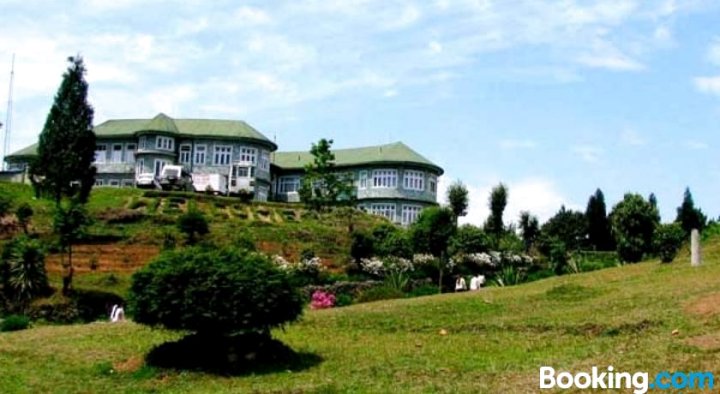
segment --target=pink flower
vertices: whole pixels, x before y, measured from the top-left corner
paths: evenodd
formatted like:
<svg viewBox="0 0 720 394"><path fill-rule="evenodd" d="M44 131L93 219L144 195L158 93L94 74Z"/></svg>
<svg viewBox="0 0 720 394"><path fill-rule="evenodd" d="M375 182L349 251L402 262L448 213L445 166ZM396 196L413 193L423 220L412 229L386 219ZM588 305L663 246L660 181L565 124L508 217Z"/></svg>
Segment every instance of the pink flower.
<svg viewBox="0 0 720 394"><path fill-rule="evenodd" d="M334 294L318 290L313 293L310 305L311 309L323 309L332 308L335 304L335 298Z"/></svg>

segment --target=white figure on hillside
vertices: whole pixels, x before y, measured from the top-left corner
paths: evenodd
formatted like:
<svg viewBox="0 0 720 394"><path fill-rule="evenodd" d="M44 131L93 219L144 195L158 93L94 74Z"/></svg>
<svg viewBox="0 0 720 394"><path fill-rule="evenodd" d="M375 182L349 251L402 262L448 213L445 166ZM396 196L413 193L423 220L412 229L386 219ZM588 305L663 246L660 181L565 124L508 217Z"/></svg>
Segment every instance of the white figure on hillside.
<svg viewBox="0 0 720 394"><path fill-rule="evenodd" d="M112 322L117 322L124 321L125 319L124 309L122 305L123 304L115 304L112 309L110 316L111 323Z"/></svg>
<svg viewBox="0 0 720 394"><path fill-rule="evenodd" d="M467 285L465 279L461 276L457 276L455 288L456 293L457 292L462 291L466 291L467 289Z"/></svg>
<svg viewBox="0 0 720 394"><path fill-rule="evenodd" d="M478 276L473 276L470 282L470 290L473 291L480 290L483 285L484 285L485 281L485 277L482 275L476 275Z"/></svg>

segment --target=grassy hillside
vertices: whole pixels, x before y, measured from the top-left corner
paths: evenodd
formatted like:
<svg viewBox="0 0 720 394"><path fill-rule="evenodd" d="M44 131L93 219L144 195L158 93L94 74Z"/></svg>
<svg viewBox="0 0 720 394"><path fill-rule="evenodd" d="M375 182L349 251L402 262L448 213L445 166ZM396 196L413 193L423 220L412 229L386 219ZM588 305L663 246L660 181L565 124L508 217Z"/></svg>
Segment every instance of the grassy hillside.
<svg viewBox="0 0 720 394"><path fill-rule="evenodd" d="M692 269L687 254L679 256L675 263L662 265L655 261L583 274L556 277L515 287L485 289L479 292L446 295L364 304L331 310L307 311L302 321L275 335L297 350L319 356L323 361L310 368L250 376L222 377L199 373L156 370L143 365L143 356L154 346L179 336L175 333L145 328L131 323L123 324L98 323L78 326L44 327L0 336L0 389L4 392L96 392L112 390L123 392L465 392L514 393L537 392L538 366L545 365L573 370L612 365L618 370L657 372L663 370L718 370L720 345L720 238L715 237L705 242L705 265Z"/></svg>
<svg viewBox="0 0 720 394"><path fill-rule="evenodd" d="M270 254L278 254L295 261L304 249L311 249L331 267L340 267L347 262L350 248L348 219L337 213L319 214L305 210L300 204L262 203L243 203L237 198L217 197L191 193L166 193L133 189L95 188L87 207L94 221L85 240L75 248L76 287L109 289L123 294L130 274L156 256L168 239L180 242L181 236L176 229L176 221L192 201L209 219L211 231L208 238L218 244L229 244L249 240L260 250ZM34 211L31 228L52 246L51 228L52 224L52 201L33 198L32 188L28 185L0 183L0 192L11 197L15 206L24 202L29 203ZM384 220L378 217L358 213L353 219L354 228L367 228ZM48 259L48 270L53 281L60 282L60 255L52 254ZM93 261L97 263L96 270L90 269Z"/></svg>

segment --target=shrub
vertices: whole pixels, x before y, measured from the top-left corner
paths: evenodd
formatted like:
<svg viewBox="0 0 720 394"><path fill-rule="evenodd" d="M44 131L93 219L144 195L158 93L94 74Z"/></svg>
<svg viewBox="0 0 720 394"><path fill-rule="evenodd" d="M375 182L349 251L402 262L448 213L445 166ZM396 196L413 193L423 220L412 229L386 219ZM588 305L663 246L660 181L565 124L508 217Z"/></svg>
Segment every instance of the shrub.
<svg viewBox="0 0 720 394"><path fill-rule="evenodd" d="M0 332L6 332L23 330L28 328L30 324L30 320L27 316L21 315L10 315L5 318L0 325Z"/></svg>
<svg viewBox="0 0 720 394"><path fill-rule="evenodd" d="M334 307L336 300L335 296L331 293L326 292L322 291L315 291L312 296L310 305L311 309L325 309Z"/></svg>
<svg viewBox="0 0 720 394"><path fill-rule="evenodd" d="M4 216L10 212L10 209L12 205L12 199L7 195L3 193L0 193L0 218Z"/></svg>
<svg viewBox="0 0 720 394"><path fill-rule="evenodd" d="M673 261L677 254L685 238L685 232L679 223L672 223L670 224L661 224L657 229L654 235L654 248L658 253L663 263L668 263Z"/></svg>
<svg viewBox="0 0 720 394"><path fill-rule="evenodd" d="M352 304L353 303L353 299L352 295L345 293L339 293L341 294L337 294L335 301L335 307L339 307L348 306Z"/></svg>
<svg viewBox="0 0 720 394"><path fill-rule="evenodd" d="M186 235L187 243L192 246L196 241L197 236L201 236L207 234L209 231L209 225L203 214L192 206L188 211L188 212L180 216L178 220L178 229Z"/></svg>
<svg viewBox="0 0 720 394"><path fill-rule="evenodd" d="M113 305L125 303L123 298L113 293L95 290L78 290L73 291L72 298L78 312L79 319L85 322L90 322L107 318Z"/></svg>
<svg viewBox="0 0 720 394"><path fill-rule="evenodd" d="M350 254L352 258L356 261L360 261L361 259L368 258L374 255L374 244L373 237L366 232L355 230L351 235L351 245Z"/></svg>
<svg viewBox="0 0 720 394"><path fill-rule="evenodd" d="M407 297L417 297L431 295L438 295L438 289L436 285L426 284L411 289L407 294Z"/></svg>
<svg viewBox="0 0 720 394"><path fill-rule="evenodd" d="M33 216L34 212L30 205L27 203L22 203L17 209L15 213L18 221L26 234L28 233L28 225L32 216Z"/></svg>
<svg viewBox="0 0 720 394"><path fill-rule="evenodd" d="M34 297L43 295L47 293L49 286L45 266L45 257L44 252L39 241L29 238L25 235L17 238L7 245L3 253L2 274L2 280L5 296L23 305Z"/></svg>
<svg viewBox="0 0 720 394"><path fill-rule="evenodd" d="M129 299L129 305L136 322L152 326L162 326L169 329L186 330L202 333L225 335L259 332L269 335L270 328L282 326L297 319L302 312L303 302L298 289L291 285L288 275L277 268L266 256L234 248L222 248L206 249L191 247L179 251L165 252L148 265L135 273L132 277Z"/></svg>
<svg viewBox="0 0 720 394"><path fill-rule="evenodd" d="M397 289L383 285L371 288L363 291L359 294L357 298L357 302L369 302L392 299L404 298L405 294L401 291Z"/></svg>

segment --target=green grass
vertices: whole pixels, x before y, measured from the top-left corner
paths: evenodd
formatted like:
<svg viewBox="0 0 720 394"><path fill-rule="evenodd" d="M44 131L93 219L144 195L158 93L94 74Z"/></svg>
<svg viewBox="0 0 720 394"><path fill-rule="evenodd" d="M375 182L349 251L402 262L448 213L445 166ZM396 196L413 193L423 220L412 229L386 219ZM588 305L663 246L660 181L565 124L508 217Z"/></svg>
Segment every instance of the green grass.
<svg viewBox="0 0 720 394"><path fill-rule="evenodd" d="M687 342L692 338L709 335L720 339L720 239L714 237L705 247L705 265L693 269L685 252L673 264L645 263L547 279L519 286L485 289L479 292L441 295L356 305L338 309L306 312L301 321L274 335L298 351L315 354L324 361L308 369L250 376L228 377L192 372L160 370L141 365L144 355L155 345L178 338L181 334L134 325L101 323L56 327L43 327L0 335L0 392L248 392L267 393L290 392L405 392L409 393L462 392L514 393L537 392L538 366L546 365L576 371L594 366L613 365L617 370L657 372L661 370L718 370L717 348L698 348ZM700 303L716 313L697 315L688 311ZM676 328L680 335L670 335ZM439 335L442 328L448 335Z"/></svg>

